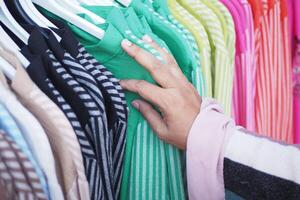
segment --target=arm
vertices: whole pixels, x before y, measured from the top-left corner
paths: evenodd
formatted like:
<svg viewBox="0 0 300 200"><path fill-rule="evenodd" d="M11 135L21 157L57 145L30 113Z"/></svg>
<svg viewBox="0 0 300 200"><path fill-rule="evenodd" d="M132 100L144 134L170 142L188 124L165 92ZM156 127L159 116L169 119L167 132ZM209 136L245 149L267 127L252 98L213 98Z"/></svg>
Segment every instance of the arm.
<svg viewBox="0 0 300 200"><path fill-rule="evenodd" d="M224 199L224 182L226 188L247 199L300 199L300 149L295 146L290 146L273 141L267 138L258 136L251 133L241 127L236 126L232 120L224 115L222 110L215 101L204 99L201 106L201 111L194 122L189 134L187 142L187 172L188 176L189 195L191 199L195 199L200 196L206 199ZM205 188L200 190L200 185Z"/></svg>
<svg viewBox="0 0 300 200"><path fill-rule="evenodd" d="M300 199L300 151L297 147L287 146L265 139L258 137L235 125L232 119L224 115L221 107L212 99L202 99L183 75L175 60L164 50L159 47L148 37L142 38L160 53L165 62L161 62L149 53L126 40L122 41L122 46L125 51L149 71L159 85L155 85L139 80L124 80L120 82L124 89L138 93L143 99L133 100L132 105L143 115L159 138L187 152L187 172L189 199L193 200L200 199L206 200L225 199L224 189L225 187L247 199ZM158 107L161 113L157 112L148 101Z"/></svg>

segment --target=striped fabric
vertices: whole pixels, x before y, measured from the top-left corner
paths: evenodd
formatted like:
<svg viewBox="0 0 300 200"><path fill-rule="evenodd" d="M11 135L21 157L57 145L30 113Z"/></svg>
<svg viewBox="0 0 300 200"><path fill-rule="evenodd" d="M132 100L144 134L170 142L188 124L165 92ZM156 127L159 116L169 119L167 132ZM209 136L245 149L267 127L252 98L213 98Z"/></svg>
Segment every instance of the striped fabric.
<svg viewBox="0 0 300 200"><path fill-rule="evenodd" d="M175 1L170 0L172 1L168 1L169 6L171 10L171 12L179 22L183 23L187 29L191 32L196 39L196 41L201 58L200 60L203 74L203 76L206 86L206 91L205 96L213 97L212 96L212 84L211 63L211 53L210 44L208 38L208 36L202 24L198 21L186 10ZM171 20L174 16L170 16Z"/></svg>
<svg viewBox="0 0 300 200"><path fill-rule="evenodd" d="M263 9L263 16L261 22L261 36L258 65L256 76L257 80L256 97L256 118L257 132L275 139L285 141L289 143L293 143L292 128L292 104L291 89L292 85L291 78L291 65L288 60L289 54L288 49L289 49L288 45L287 32L288 31L287 22L282 23L280 12L280 3L282 2L277 1L272 4L264 0L261 5ZM285 51L284 45L287 49ZM274 98L275 95L278 98Z"/></svg>
<svg viewBox="0 0 300 200"><path fill-rule="evenodd" d="M212 67L213 81L213 97L217 99L221 103L224 108L227 115L231 115L232 93L232 88L233 78L232 74L233 70L233 67L230 63L230 57L226 47L226 41L223 33L221 28L221 24L218 18L206 5L201 2L195 2L192 0L186 1L180 1L180 4L184 7L196 18L203 24L207 31L211 39L211 44L215 50L212 51L213 63Z"/></svg>
<svg viewBox="0 0 300 200"><path fill-rule="evenodd" d="M5 79L0 82L0 100L7 109L12 116L16 122L33 155L36 162L36 171L40 178L43 187L45 192L50 199L49 186L47 180L46 182L47 177L46 177L42 166L46 166L41 162L44 162L43 157L49 153L49 156L53 155L51 149L46 149L43 147L50 143L49 142L47 137L43 129L40 124L34 116L17 100L15 96L9 89ZM59 199L63 199L62 192L56 197ZM56 171L54 169L54 167L50 174L50 176L56 175L52 173ZM53 168L54 166L54 161L53 163ZM42 143L45 142L45 144Z"/></svg>
<svg viewBox="0 0 300 200"><path fill-rule="evenodd" d="M50 90L51 90L53 94L57 99L56 103L59 108L63 111L70 122L74 130L81 148L82 158L83 156L83 162L85 169L85 175L86 175L90 190L89 190L92 195L94 191L95 192L96 185L99 185L97 177L98 177L100 173L100 169L98 163L93 147L91 145L90 141L85 132L84 133L76 115L73 111L71 107L65 100L61 95L55 88L51 81L52 80L47 79L46 81ZM57 63L53 62L54 66Z"/></svg>
<svg viewBox="0 0 300 200"><path fill-rule="evenodd" d="M293 93L294 97L293 107L294 111L293 115L294 123L294 132L295 142L296 144L300 144L300 95L300 20L298 16L297 18L297 13L299 13L300 9L300 2L298 1L289 0L290 9L288 10L290 15L291 14L294 16L290 17L289 18L289 19L293 25L290 27L294 30L290 33L294 36L291 39L293 40L292 45L293 59L293 63L292 67L293 71Z"/></svg>
<svg viewBox="0 0 300 200"><path fill-rule="evenodd" d="M180 29L183 34L183 36L187 41L190 45L193 51L194 57L197 63L197 67L192 72L192 80L193 84L198 92L198 94L202 96L206 96L206 84L205 79L203 75L201 63L200 52L195 39L194 37L188 29L187 29L181 24L171 15L168 16L168 17L171 23L172 23Z"/></svg>
<svg viewBox="0 0 300 200"><path fill-rule="evenodd" d="M140 44L138 45L144 49L149 52L159 60L163 62L163 58L161 56L159 52L149 45L144 42L144 41L139 39L136 35L133 34L131 30L129 30L129 29L125 31L126 36L127 35L129 40L135 43Z"/></svg>
<svg viewBox="0 0 300 200"><path fill-rule="evenodd" d="M2 130L0 130L0 180L4 185L6 190L5 193L8 194L9 199L32 200L41 199L48 199L44 193L42 187L40 180L32 164L26 156L18 146L9 135ZM6 198L2 196L1 198Z"/></svg>
<svg viewBox="0 0 300 200"><path fill-rule="evenodd" d="M160 192L169 196L179 195L175 198L183 199L185 195L181 171L181 166L182 164L180 152L174 147L161 142L161 143L156 142L157 145L150 148L143 147L144 152L143 155L150 155L142 157L140 149L133 151L138 144L136 142L136 127L138 123L142 123L147 132L143 132L145 142L144 144L149 144L148 140L153 133L150 128L150 127L145 121L140 114L135 111L130 113L134 114L133 121L138 120L137 123L133 123L128 127L127 132L128 138L126 135L126 149L124 159L124 169L121 187L121 199L128 199L129 195L133 196L139 195L143 195L144 193L155 194ZM126 55L121 49L119 43L114 41L112 44L116 47L120 49L113 62L120 58L120 64L123 61L137 68L141 67L131 58ZM143 174L152 174L151 181L157 183L157 187L153 187L153 185L145 184L140 184L144 179ZM132 40L137 39L134 43L138 45L141 40L138 38L132 38L123 31L122 33L126 39ZM154 158L154 152L159 148L166 148L166 154L157 154ZM135 164L137 162L142 163L147 162L149 163L146 168L142 169ZM124 37L120 35L121 34L116 32L114 37L118 37L118 41ZM132 176L138 176L132 183L128 183ZM108 68L111 62L109 59L104 65ZM96 58L101 60L100 55L93 54ZM155 165L156 161L161 163L161 165ZM166 167L163 168L155 168L162 165ZM176 173L177 171L172 169L179 169L180 173ZM153 140L160 141L156 136ZM128 132L129 128L131 128L132 132ZM126 68L124 68L125 71L122 73L126 74ZM135 159L141 159L136 162L132 162L137 160ZM107 49L107 51L111 51L111 49ZM137 169L140 173L136 173ZM161 175L165 173L165 177ZM73 29L76 27L70 27ZM121 64L120 67L124 67ZM131 67L126 65L125 67ZM129 137L132 140L128 140ZM133 170L132 173L129 171ZM177 189L177 191L173 190Z"/></svg>
<svg viewBox="0 0 300 200"><path fill-rule="evenodd" d="M222 26L224 23L225 34L224 33L225 38L226 46L228 50L229 60L230 64L230 68L229 69L225 69L227 74L225 75L229 77L230 78L226 81L229 81L229 85L230 89L228 95L230 95L231 96L227 98L229 99L231 98L231 105L232 103L233 89L233 85L235 65L235 56L236 48L235 50L236 38L235 27L232 16L231 15L227 8L218 0L209 1L217 10L219 10L221 15L217 17L222 18L224 22L223 21ZM245 91L247 90L246 88ZM231 112L232 114L232 109Z"/></svg>
<svg viewBox="0 0 300 200"><path fill-rule="evenodd" d="M104 191L107 195L107 199L114 199L114 186L113 182L114 178L113 163L112 144L113 142L112 133L108 126L106 113L106 109L104 103L104 99L102 94L94 78L87 72L84 67L68 53L65 54L63 61L64 65L77 82L90 94L97 106L99 110L101 118L101 124L98 131L98 136L97 141L95 137L96 150L99 157L99 163L101 163L102 174L101 175L104 179L105 183L104 186Z"/></svg>
<svg viewBox="0 0 300 200"><path fill-rule="evenodd" d="M217 0L214 0L210 2L218 9L219 9L223 16L225 22L226 22L225 26L227 34L225 34L226 38L225 36L226 45L229 53L230 62L231 66L231 72L228 73L232 73L233 73L234 66L233 68L234 63L235 49L236 40L235 25L232 17L229 11L222 3ZM231 74L230 74L230 76L234 76Z"/></svg>
<svg viewBox="0 0 300 200"><path fill-rule="evenodd" d="M84 127L85 131L92 139L93 145L96 149L96 157L98 162L98 166L90 165L88 170L91 175L90 179L91 189L91 199L114 199L112 191L112 182L113 178L110 176L111 170L110 168L112 165L108 163L106 151L107 151L107 144L104 140L103 136L103 132L104 122L102 118L102 114L99 109L96 103L89 93L67 72L52 54L49 55L51 59L54 67L58 75L62 77L65 81L75 92L83 102L87 109L89 114L89 119L88 124ZM71 65L71 62L64 62L68 64L68 66ZM97 168L101 169L99 172ZM70 61L74 62L73 59ZM73 68L73 72L75 71Z"/></svg>
<svg viewBox="0 0 300 200"><path fill-rule="evenodd" d="M166 144L157 138L156 134L149 128L149 124L145 120L137 125L136 141L136 145L133 146L133 152L137 152L133 156L131 162L131 172L129 190L128 199L160 199L164 200L169 199L185 199L185 190L182 178L183 176L181 167L180 152L179 150L170 145Z"/></svg>
<svg viewBox="0 0 300 200"><path fill-rule="evenodd" d="M6 108L1 104L0 105L0 129L2 129L11 136L11 137L21 149L22 151L32 164L34 168L35 172L37 172L37 168L39 168L39 166L34 158L34 157L30 149L18 127L14 120ZM49 197L44 195L48 193L46 192L42 186L43 185L38 185L34 184L33 186L35 191L41 191L37 193L38 197L47 199Z"/></svg>
<svg viewBox="0 0 300 200"><path fill-rule="evenodd" d="M246 44L245 48L236 58L235 76L234 91L234 99L237 99L234 104L235 106L235 117L236 123L254 132L255 128L254 100L255 90L255 62L255 37L253 16L252 11L250 5L247 0L240 0L244 10L246 19L245 40L246 40L245 44ZM237 80L237 77L242 78L242 82ZM243 86L241 87L241 83Z"/></svg>
<svg viewBox="0 0 300 200"><path fill-rule="evenodd" d="M58 109L56 105L36 87L34 86L32 90L25 101L27 105L30 106L32 112L39 118L45 129L51 144L53 150L58 152L55 156L56 163L60 173L64 174L62 177L58 176L58 177L63 185L64 194L66 199L78 200L79 199L88 199L90 198L88 186L84 172L83 161L78 142L74 132L69 122L62 112L62 111Z"/></svg>
<svg viewBox="0 0 300 200"><path fill-rule="evenodd" d="M206 87L203 76L201 66L199 53L197 45L196 46L193 36L188 32L190 31L186 31L178 26L178 22L177 25L173 24L164 17L157 12L152 8L149 6L145 4L145 6L149 11L151 13L159 19L164 23L171 27L182 35L183 38L185 39L192 50L193 56L192 54L193 60L194 60L196 65L191 66L193 67L191 76L192 78L192 82L199 94L201 95L205 94L206 90L205 86Z"/></svg>
<svg viewBox="0 0 300 200"><path fill-rule="evenodd" d="M289 35L288 7L287 0L281 0L279 6L278 16L280 13L281 26L280 28L282 45L280 47L280 52L283 58L282 57L283 70L283 74L286 74L281 78L283 78L282 82L285 84L286 92L284 89L284 95L288 95L286 97L287 104L286 102L283 112L287 115L282 118L283 119L288 119L287 123L282 123L282 129L278 126L278 131L286 130L286 134L279 134L281 139L282 138L289 143L294 143L294 136L293 123L294 125L293 118L293 92L292 69L292 63L291 46L289 40L290 40ZM279 113L281 113L280 110Z"/></svg>
<svg viewBox="0 0 300 200"><path fill-rule="evenodd" d="M233 134L225 150L224 167L224 175L225 187L236 193L240 196L246 199L299 199L300 189L300 174L298 169L300 164L300 160L299 156L300 150L298 146L289 146L273 141L268 138L257 136L252 133L240 128Z"/></svg>
<svg viewBox="0 0 300 200"><path fill-rule="evenodd" d="M79 43L78 50L79 48L79 53L77 57L81 64L85 64L85 60L92 64L98 71L95 71L90 71L90 72L95 78L102 87L106 88L107 92L111 95L113 103L118 114L121 119L126 119L128 114L128 109L126 101L125 96L124 90L121 87L117 78L115 78L113 74L109 71L95 59L92 55L88 53L84 47L80 44ZM85 68L89 70L91 69L95 69L93 67L89 66ZM119 105L122 103L123 107L122 109ZM101 76L98 75L98 72L99 71L101 74ZM117 97L116 95L115 93L117 93Z"/></svg>
<svg viewBox="0 0 300 200"><path fill-rule="evenodd" d="M27 132L28 134L23 133L33 151L33 153L42 169L46 177L49 188L49 192L52 199L56 199L58 200L63 199L63 195L62 190L57 178L55 166L55 162L52 150L47 136L45 132L42 127L34 116L30 113L24 107L17 103L13 108L17 114L17 118L21 121L19 122L22 123L29 128ZM23 67L14 54L4 48L0 50L0 55L13 65L16 69L16 73L13 79L9 82L12 89L17 95L19 90L27 93L28 87L24 86L23 75L26 73ZM7 92L5 95L9 104L16 101L14 94L11 94L10 90L6 90ZM8 86L6 83L7 81L4 77L3 84ZM21 87L19 87L19 82L21 82Z"/></svg>
<svg viewBox="0 0 300 200"><path fill-rule="evenodd" d="M113 123L111 134L113 138L113 156L114 174L114 178L115 198L119 200L120 191L122 176L123 167L122 163L124 158L126 129L127 125L128 108L125 100L125 96L124 92L120 86L117 79L113 77L113 75L103 66L98 63L95 58L88 54L83 46L80 43L78 47L80 53L78 54L76 58L80 63L96 80L98 85L103 88L110 98L108 101L110 101L118 117Z"/></svg>

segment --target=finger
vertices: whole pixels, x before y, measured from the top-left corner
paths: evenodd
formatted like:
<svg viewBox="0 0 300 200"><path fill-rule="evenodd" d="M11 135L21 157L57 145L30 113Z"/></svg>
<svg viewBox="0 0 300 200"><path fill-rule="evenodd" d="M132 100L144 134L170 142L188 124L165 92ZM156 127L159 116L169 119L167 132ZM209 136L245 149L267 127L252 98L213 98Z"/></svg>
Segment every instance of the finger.
<svg viewBox="0 0 300 200"><path fill-rule="evenodd" d="M146 35L145 34L142 38L144 42L145 42L157 51L158 51L161 56L162 56L163 60L167 62L168 63L172 61L175 61L168 51L167 49L164 49L159 46L159 45L154 42L150 36Z"/></svg>
<svg viewBox="0 0 300 200"><path fill-rule="evenodd" d="M141 80L121 80L120 83L123 88L124 89L133 92L138 93L141 97L154 104L160 107L161 107L162 104L161 99L164 95L164 93L163 89L158 86L152 84L148 82Z"/></svg>
<svg viewBox="0 0 300 200"><path fill-rule="evenodd" d="M168 129L167 126L158 112L148 103L142 100L136 100L132 102L132 105L138 110L139 110L144 117L148 122L153 130L161 140L167 140L167 133Z"/></svg>
<svg viewBox="0 0 300 200"><path fill-rule="evenodd" d="M171 71L168 71L176 78L183 80L183 79L185 80L186 79L177 63L175 59L167 50L168 49L162 48L156 43L147 35L144 35L143 38L144 41L161 54L161 55L166 62L165 67L163 68L167 68Z"/></svg>
<svg viewBox="0 0 300 200"><path fill-rule="evenodd" d="M163 69L163 67L162 63L158 60L151 54L145 50L135 45L129 41L125 39L126 40L123 40L121 46L122 44L123 50L127 52L129 56L133 57L137 62L147 70L149 71L155 81L160 85L165 88L174 87L178 84L176 78L175 79L169 71Z"/></svg>

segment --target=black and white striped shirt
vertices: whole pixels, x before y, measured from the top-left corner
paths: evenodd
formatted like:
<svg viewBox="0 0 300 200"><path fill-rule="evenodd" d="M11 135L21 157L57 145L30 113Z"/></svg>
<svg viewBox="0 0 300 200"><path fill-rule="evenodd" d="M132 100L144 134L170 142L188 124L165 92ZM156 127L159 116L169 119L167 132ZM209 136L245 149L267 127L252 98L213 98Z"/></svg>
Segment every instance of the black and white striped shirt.
<svg viewBox="0 0 300 200"><path fill-rule="evenodd" d="M128 113L128 109L126 101L124 92L119 83L119 80L114 77L106 68L98 63L94 57L89 54L68 29L60 29L60 34L59 34L62 38L61 43L64 48L80 63L95 80L103 95L104 100L105 104L108 123L108 127L113 136L113 150L114 180L115 196L117 200L119 198L123 167L122 167L124 155L125 145L125 138L127 123Z"/></svg>

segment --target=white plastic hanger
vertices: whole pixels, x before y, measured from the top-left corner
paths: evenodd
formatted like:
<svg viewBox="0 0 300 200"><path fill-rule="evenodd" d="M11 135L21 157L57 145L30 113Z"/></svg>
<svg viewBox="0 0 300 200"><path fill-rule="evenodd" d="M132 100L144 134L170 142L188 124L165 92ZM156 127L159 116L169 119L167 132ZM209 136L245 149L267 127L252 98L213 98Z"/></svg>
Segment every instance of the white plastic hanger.
<svg viewBox="0 0 300 200"><path fill-rule="evenodd" d="M70 0L59 0L56 2L62 6L63 6L71 12L75 14L85 14L91 18L96 24L101 24L105 23L105 19L86 9L80 6L80 4L75 0L74 1Z"/></svg>
<svg viewBox="0 0 300 200"><path fill-rule="evenodd" d="M42 7L52 13L71 23L81 29L87 32L95 37L99 39L102 39L104 35L104 30L85 20L71 12L70 12L66 9L60 5L54 0L32 0L34 3Z"/></svg>
<svg viewBox="0 0 300 200"><path fill-rule="evenodd" d="M117 6L118 4L113 1L115 0L103 0L99 1L95 0L76 0L80 3L86 4L88 5L92 5L107 6ZM73 1L77 1L75 0L70 0Z"/></svg>
<svg viewBox="0 0 300 200"><path fill-rule="evenodd" d="M3 73L11 80L15 77L16 71L14 67L8 62L3 58L0 55L0 68Z"/></svg>
<svg viewBox="0 0 300 200"><path fill-rule="evenodd" d="M19 25L10 13L5 4L3 0L0 0L0 18L1 22L5 24L14 34L26 44L27 44L28 38L29 38L29 34Z"/></svg>
<svg viewBox="0 0 300 200"><path fill-rule="evenodd" d="M56 28L58 28L53 24L41 14L39 13L32 3L31 0L19 0L19 2L23 9L26 13L31 19L33 21L39 26L43 28L45 28L49 29L49 27ZM61 39L57 34L50 29L53 34L54 34L58 41L62 40Z"/></svg>
<svg viewBox="0 0 300 200"><path fill-rule="evenodd" d="M38 21L41 22L36 24L40 25L45 25L46 27L57 28L56 26L45 17L36 9L31 0L19 0L20 3L25 11L29 13L31 11L36 18L38 20L34 21L36 20L33 21L38 22Z"/></svg>
<svg viewBox="0 0 300 200"><path fill-rule="evenodd" d="M2 45L7 49L14 53L21 63L24 68L28 67L30 63L29 62L25 57L24 55L19 52L20 50L20 49L16 44L7 34L4 29L0 26L0 39L1 45Z"/></svg>

